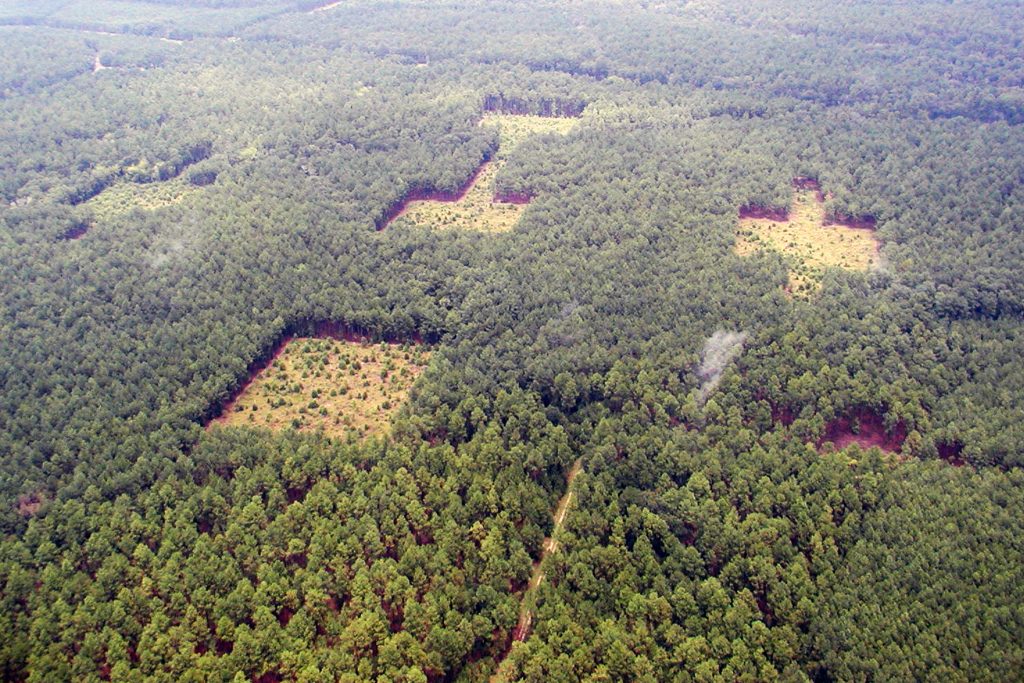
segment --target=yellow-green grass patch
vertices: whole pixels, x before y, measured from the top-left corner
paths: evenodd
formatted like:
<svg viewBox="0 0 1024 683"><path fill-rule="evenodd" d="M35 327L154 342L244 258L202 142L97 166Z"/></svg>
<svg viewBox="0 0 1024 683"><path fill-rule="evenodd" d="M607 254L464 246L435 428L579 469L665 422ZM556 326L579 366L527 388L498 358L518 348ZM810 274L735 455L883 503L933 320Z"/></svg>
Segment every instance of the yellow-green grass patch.
<svg viewBox="0 0 1024 683"><path fill-rule="evenodd" d="M812 189L796 189L787 221L770 218L740 218L734 251L743 257L763 249L769 249L783 254L790 265L788 291L793 294L808 294L819 288L825 270L831 267L867 271L878 259L879 244L872 229L850 227L842 225L825 225L824 199L819 191Z"/></svg>
<svg viewBox="0 0 1024 683"><path fill-rule="evenodd" d="M308 431L322 430L329 435L361 437L386 434L390 428L391 419L407 399L410 389L429 361L430 352L418 344L361 343L331 339L305 337L288 340L268 366L256 375L240 394L211 425L264 427L274 430L294 429Z"/></svg>
<svg viewBox="0 0 1024 683"><path fill-rule="evenodd" d="M120 182L109 187L83 204L92 210L93 215L99 220L109 220L129 213L136 208L149 211L176 204L192 193L200 191L202 188L193 185L181 176L170 180L147 183Z"/></svg>
<svg viewBox="0 0 1024 683"><path fill-rule="evenodd" d="M546 117L531 115L514 115L489 112L483 116L479 125L497 127L499 134L499 148L496 158L501 159L524 141L532 136L544 134L568 134L578 122L578 118L560 117Z"/></svg>
<svg viewBox="0 0 1024 683"><path fill-rule="evenodd" d="M499 132L499 147L493 159L480 167L464 193L456 201L443 201L430 199L410 201L399 214L400 220L435 229L460 229L496 233L512 229L525 209L524 204L495 200L495 178L512 150L529 137L541 134L567 134L575 125L578 119L487 113L479 125L497 127Z"/></svg>

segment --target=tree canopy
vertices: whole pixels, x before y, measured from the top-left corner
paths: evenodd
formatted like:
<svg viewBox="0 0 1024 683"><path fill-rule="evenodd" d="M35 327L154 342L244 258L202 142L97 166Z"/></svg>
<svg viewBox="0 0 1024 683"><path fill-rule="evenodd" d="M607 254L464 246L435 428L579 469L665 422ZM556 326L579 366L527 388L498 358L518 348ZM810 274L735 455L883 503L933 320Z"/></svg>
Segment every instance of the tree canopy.
<svg viewBox="0 0 1024 683"><path fill-rule="evenodd" d="M17 0L0 4L0 309L0 676L6 680L486 681L497 670L524 681L1015 680L1024 675L1023 514L1024 321L1024 10L1014 2L715 3L454 1ZM283 339L326 331L430 347L430 360L386 434L365 440L292 430L205 427ZM740 207L789 208L795 178L817 181L828 217L869 217L882 250L868 272L826 269L819 291L800 299L784 292L791 264L783 252L734 253ZM578 118L567 134L529 136L502 157L495 194L530 200L514 228L499 234L383 220L413 193L455 193L498 148L499 133L480 119L488 113ZM514 633L532 567L553 532L561 550L545 557L529 632ZM556 531L551 515L574 462L582 466L564 525Z"/></svg>

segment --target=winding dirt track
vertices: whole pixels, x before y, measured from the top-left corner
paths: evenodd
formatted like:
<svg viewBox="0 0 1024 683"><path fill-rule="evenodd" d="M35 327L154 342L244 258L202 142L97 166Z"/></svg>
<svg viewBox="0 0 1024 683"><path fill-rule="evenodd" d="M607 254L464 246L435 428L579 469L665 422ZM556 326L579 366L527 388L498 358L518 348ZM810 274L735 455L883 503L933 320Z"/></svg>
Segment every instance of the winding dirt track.
<svg viewBox="0 0 1024 683"><path fill-rule="evenodd" d="M556 507L553 515L554 527L550 536L544 539L540 559L534 564L530 581L521 601L521 608L517 625L513 631L512 642L525 641L531 631L533 616L534 597L545 577L543 566L547 557L559 550L559 543L557 539L574 498L573 483L582 470L582 459L577 459L568 472L566 490ZM508 654L511 648L499 662L496 670L490 679L490 683L503 683L508 680Z"/></svg>

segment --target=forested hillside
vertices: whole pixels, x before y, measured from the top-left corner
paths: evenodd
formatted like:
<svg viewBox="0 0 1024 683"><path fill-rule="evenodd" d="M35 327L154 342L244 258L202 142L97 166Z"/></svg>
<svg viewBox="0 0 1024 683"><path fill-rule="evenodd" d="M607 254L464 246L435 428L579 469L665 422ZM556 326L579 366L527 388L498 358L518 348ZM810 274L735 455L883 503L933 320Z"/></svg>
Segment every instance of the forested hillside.
<svg viewBox="0 0 1024 683"><path fill-rule="evenodd" d="M682 3L527 0L266 0L1 0L0 10L0 426L0 678L13 681L1012 681L1024 678L1024 12L1017 2L825 2L706 0ZM808 215L799 243L778 228ZM857 239L859 261L843 261Z"/></svg>

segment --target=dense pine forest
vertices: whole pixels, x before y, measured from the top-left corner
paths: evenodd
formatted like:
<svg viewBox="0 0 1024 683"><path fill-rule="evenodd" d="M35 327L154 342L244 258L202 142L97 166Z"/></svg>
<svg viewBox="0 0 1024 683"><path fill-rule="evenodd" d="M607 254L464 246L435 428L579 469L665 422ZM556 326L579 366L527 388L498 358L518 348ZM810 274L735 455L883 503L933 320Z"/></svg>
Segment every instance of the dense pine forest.
<svg viewBox="0 0 1024 683"><path fill-rule="evenodd" d="M0 499L0 678L12 681L500 682L1013 681L1024 679L1024 8L1016 1L574 0L0 0ZM397 219L411 203L431 204L416 220ZM856 238L860 261L843 256Z"/></svg>

